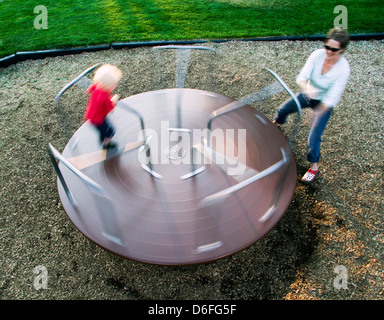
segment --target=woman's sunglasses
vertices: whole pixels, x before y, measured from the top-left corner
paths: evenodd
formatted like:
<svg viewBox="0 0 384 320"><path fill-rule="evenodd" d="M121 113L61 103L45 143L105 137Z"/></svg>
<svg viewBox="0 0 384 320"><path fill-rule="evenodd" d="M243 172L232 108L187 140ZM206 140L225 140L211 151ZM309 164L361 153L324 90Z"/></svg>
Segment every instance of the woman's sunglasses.
<svg viewBox="0 0 384 320"><path fill-rule="evenodd" d="M327 45L324 45L324 48L327 50L329 50L333 52L336 52L342 49L340 48L334 48Z"/></svg>

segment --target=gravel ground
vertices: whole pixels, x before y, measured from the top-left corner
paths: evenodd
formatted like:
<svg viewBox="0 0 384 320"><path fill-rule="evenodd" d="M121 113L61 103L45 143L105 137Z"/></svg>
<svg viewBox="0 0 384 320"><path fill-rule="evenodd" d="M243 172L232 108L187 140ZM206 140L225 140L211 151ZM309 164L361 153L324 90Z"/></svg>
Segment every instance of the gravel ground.
<svg viewBox="0 0 384 320"><path fill-rule="evenodd" d="M175 51L161 52L147 48L99 52L24 62L0 70L0 164L1 213L0 218L0 299L253 299L368 299L383 300L384 290L383 154L384 92L384 41L352 42L345 55L351 66L352 74L341 103L335 111L323 137L321 175L313 185L306 187L298 183L292 202L283 218L269 234L249 248L226 258L210 263L188 266L160 266L144 264L119 257L102 249L83 236L69 221L58 197L55 174L47 153L48 141L61 151L74 131L81 125L86 98L81 89L74 87L64 94L59 108L53 108L53 99L63 86L85 69L98 62L118 65L125 74L117 91L123 98L141 92L175 86ZM193 52L186 87L210 90L239 99L275 81L263 68L268 67L277 72L293 90L297 90L294 78L311 52L321 46L321 42L231 42L208 45L217 49L219 53ZM311 115L310 111L305 111L293 149L300 177L307 169L305 150ZM254 106L272 119L278 107L289 96L283 93ZM345 272L347 282L339 281L338 268ZM42 269L48 274L47 282L39 281ZM293 120L282 130L287 136L292 127ZM64 114L67 122L64 131L62 124Z"/></svg>

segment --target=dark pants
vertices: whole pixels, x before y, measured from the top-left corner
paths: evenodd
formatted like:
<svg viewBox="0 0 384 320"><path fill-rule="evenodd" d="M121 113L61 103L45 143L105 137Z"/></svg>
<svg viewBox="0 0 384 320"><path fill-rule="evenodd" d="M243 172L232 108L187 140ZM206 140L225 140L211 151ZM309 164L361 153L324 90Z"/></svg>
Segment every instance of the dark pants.
<svg viewBox="0 0 384 320"><path fill-rule="evenodd" d="M308 136L307 149L307 160L311 163L318 163L320 159L321 155L320 151L321 137L325 129L329 119L332 113L333 108L326 111L319 114L314 113L310 131ZM286 120L287 116L290 114L298 111L297 106L293 99L290 99L283 104L279 109L277 113L276 122L282 125ZM309 99L301 92L297 97L300 103L302 108L309 108L313 109L322 101L313 99Z"/></svg>
<svg viewBox="0 0 384 320"><path fill-rule="evenodd" d="M101 144L105 139L111 138L113 137L115 133L115 129L114 128L107 118L105 118L104 122L100 125L95 127L98 129L100 136L100 140Z"/></svg>

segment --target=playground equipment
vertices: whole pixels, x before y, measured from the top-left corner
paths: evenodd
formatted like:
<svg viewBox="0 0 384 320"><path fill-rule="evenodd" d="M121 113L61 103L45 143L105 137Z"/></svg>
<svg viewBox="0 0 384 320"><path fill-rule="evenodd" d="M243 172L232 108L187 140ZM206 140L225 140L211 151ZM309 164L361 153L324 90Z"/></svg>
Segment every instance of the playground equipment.
<svg viewBox="0 0 384 320"><path fill-rule="evenodd" d="M70 220L85 236L103 248L121 256L146 263L169 265L182 265L206 262L224 257L250 246L270 231L279 221L290 204L296 186L296 166L289 142L280 131L266 116L250 105L284 91L289 93L296 101L301 116L300 104L283 80L272 69L265 70L275 82L250 95L238 100L210 91L185 88L185 81L188 71L189 58L195 50L204 50L208 53L216 54L216 50L207 47L193 46L160 46L152 50L177 50L176 87L140 93L120 100L111 116L117 133L114 139L121 148L117 150L101 150L97 133L87 121L73 134L62 152L49 143L49 153L58 177L58 192L64 208ZM88 74L97 68L98 64L86 70L62 89L54 100L54 104L58 105L61 96L72 86L84 80Z"/></svg>

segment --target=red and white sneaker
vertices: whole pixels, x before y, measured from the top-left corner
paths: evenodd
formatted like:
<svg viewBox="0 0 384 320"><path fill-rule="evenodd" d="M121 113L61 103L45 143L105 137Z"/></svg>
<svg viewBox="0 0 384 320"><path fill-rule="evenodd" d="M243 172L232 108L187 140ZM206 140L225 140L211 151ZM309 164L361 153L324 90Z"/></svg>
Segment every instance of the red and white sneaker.
<svg viewBox="0 0 384 320"><path fill-rule="evenodd" d="M317 170L315 171L311 169L309 169L302 178L301 181L303 184L307 184L307 185L313 182L318 174L320 172Z"/></svg>

